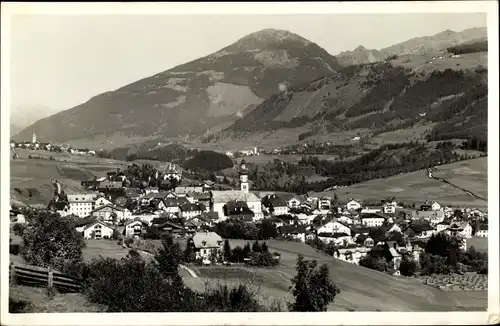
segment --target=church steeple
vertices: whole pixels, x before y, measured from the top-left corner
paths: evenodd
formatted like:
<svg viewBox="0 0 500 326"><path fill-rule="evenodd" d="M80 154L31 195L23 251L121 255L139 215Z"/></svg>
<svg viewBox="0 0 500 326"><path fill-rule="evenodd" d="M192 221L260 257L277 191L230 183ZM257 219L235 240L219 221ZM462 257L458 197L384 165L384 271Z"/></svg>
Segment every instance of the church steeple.
<svg viewBox="0 0 500 326"><path fill-rule="evenodd" d="M32 143L36 143L37 141L37 139L35 131L33 131L32 139Z"/></svg>
<svg viewBox="0 0 500 326"><path fill-rule="evenodd" d="M249 192L248 172L248 170L246 167L245 162L243 159L240 164L240 168L239 172L240 176L240 190L245 194Z"/></svg>

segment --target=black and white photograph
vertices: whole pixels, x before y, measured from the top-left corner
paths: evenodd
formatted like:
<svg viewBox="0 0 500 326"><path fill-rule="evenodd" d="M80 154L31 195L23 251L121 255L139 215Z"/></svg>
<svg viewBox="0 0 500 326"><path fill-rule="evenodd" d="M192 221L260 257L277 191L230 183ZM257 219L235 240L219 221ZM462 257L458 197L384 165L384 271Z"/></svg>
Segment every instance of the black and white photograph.
<svg viewBox="0 0 500 326"><path fill-rule="evenodd" d="M2 3L2 142L1 297L2 325L29 325L304 324L494 324L499 322L498 93L498 3L494 1L445 2L247 3Z"/></svg>

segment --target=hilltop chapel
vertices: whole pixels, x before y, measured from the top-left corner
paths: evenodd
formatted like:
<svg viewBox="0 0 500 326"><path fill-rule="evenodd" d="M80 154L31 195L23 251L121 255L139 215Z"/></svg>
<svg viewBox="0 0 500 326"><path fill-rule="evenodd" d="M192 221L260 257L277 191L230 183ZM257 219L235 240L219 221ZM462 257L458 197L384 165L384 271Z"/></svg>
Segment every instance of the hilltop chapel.
<svg viewBox="0 0 500 326"><path fill-rule="evenodd" d="M246 168L245 161L242 159L239 169L240 190L211 191L211 211L218 213L218 221L226 220L229 216L231 211L237 212L239 210L244 211L249 209L253 214L252 220L258 220L263 218L263 215L261 206L261 202L257 196L249 191L250 189L248 177L248 169Z"/></svg>

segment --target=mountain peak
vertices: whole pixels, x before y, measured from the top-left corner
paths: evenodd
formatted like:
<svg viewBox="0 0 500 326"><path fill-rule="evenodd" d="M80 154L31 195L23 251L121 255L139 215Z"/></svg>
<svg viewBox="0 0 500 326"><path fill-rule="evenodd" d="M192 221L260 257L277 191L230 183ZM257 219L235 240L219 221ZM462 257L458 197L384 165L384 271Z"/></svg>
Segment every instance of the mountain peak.
<svg viewBox="0 0 500 326"><path fill-rule="evenodd" d="M452 30L448 29L435 35L436 36L441 37L445 37L450 36L458 33Z"/></svg>
<svg viewBox="0 0 500 326"><path fill-rule="evenodd" d="M360 45L353 50L357 52L363 52L368 50L364 47L365 46Z"/></svg>
<svg viewBox="0 0 500 326"><path fill-rule="evenodd" d="M289 31L271 28L267 28L254 32L243 37L233 44L223 50L233 49L246 50L265 49L274 46L289 42L298 42L305 46L311 42L306 39L296 34Z"/></svg>

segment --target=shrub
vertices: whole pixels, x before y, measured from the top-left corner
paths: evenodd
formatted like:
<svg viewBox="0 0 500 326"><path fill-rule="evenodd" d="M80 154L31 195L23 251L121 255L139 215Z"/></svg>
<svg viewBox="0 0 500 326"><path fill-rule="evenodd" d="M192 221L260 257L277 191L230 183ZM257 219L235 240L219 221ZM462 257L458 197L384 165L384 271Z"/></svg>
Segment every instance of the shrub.
<svg viewBox="0 0 500 326"><path fill-rule="evenodd" d="M275 266L279 264L278 260L274 258L272 254L268 252L254 252L252 255L251 259L247 264L252 266L265 267L270 267Z"/></svg>
<svg viewBox="0 0 500 326"><path fill-rule="evenodd" d="M124 240L124 244L128 247L129 247L134 243L134 239L130 237L128 237Z"/></svg>
<svg viewBox="0 0 500 326"><path fill-rule="evenodd" d="M400 271L401 275L406 276L411 276L415 273L417 269L417 265L415 261L412 259L406 257L401 261L400 266Z"/></svg>
<svg viewBox="0 0 500 326"><path fill-rule="evenodd" d="M114 229L111 237L112 240L118 240L120 239L121 241L122 237L122 236L119 231L115 229L115 231Z"/></svg>
<svg viewBox="0 0 500 326"><path fill-rule="evenodd" d="M57 213L46 211L33 211L27 213L27 218L30 222L23 233L23 241L24 245L21 253L27 264L44 267L50 266L57 269L62 268L67 261L75 263L83 260L82 251L85 246L85 242L81 234L76 231L71 220L62 217Z"/></svg>
<svg viewBox="0 0 500 326"><path fill-rule="evenodd" d="M19 255L20 251L20 244L10 244L9 249L9 253L13 255Z"/></svg>
<svg viewBox="0 0 500 326"><path fill-rule="evenodd" d="M20 223L15 223L12 228L12 232L13 231L15 235L19 236L23 236L22 235L25 229L26 228L24 224Z"/></svg>

